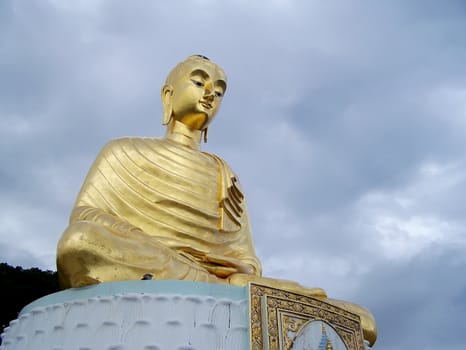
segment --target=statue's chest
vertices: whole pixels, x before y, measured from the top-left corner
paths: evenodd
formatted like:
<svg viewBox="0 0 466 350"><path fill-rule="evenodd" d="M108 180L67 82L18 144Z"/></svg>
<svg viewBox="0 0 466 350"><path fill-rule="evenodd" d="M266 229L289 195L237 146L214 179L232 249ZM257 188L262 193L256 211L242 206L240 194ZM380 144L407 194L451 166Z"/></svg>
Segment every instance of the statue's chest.
<svg viewBox="0 0 466 350"><path fill-rule="evenodd" d="M211 214L218 213L219 204L221 200L221 176L218 164L214 159L202 153L178 147L157 147L150 152L150 157L146 157L146 163L144 167L144 174L140 174L151 189L152 196L158 201L167 201L195 209L201 209Z"/></svg>

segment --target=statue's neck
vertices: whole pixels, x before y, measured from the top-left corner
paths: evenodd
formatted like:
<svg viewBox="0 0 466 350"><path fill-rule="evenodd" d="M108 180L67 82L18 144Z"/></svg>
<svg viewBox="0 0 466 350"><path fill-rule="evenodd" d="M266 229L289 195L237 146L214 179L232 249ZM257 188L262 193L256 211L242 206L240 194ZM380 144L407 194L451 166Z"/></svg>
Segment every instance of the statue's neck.
<svg viewBox="0 0 466 350"><path fill-rule="evenodd" d="M184 124L174 119L172 119L167 127L166 135L165 136L166 138L186 146L192 149L196 150L200 150L200 143L202 132L201 130L196 130L190 128Z"/></svg>

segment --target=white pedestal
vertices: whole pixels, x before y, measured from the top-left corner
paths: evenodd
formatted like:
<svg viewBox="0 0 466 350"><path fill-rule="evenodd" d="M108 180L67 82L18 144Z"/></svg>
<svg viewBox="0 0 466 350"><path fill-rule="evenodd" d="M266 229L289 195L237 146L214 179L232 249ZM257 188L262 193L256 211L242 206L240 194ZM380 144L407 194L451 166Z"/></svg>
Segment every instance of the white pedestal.
<svg viewBox="0 0 466 350"><path fill-rule="evenodd" d="M3 335L1 350L38 350L42 349L65 350L143 350L163 350L167 349L186 350L219 350L243 350L249 348L249 325L247 288L217 285L184 281L132 281L126 282L104 283L85 288L71 289L44 297L27 306L21 313L18 319L11 322Z"/></svg>
<svg viewBox="0 0 466 350"><path fill-rule="evenodd" d="M252 284L248 287L241 287L184 281L128 281L122 282L104 283L77 289L70 289L41 298L25 307L21 312L17 320L12 321L3 334L0 350L209 350L279 350L286 349L301 350L324 346L329 338L335 350L350 350L371 349L363 342L360 321L358 316L321 300L275 288Z"/></svg>

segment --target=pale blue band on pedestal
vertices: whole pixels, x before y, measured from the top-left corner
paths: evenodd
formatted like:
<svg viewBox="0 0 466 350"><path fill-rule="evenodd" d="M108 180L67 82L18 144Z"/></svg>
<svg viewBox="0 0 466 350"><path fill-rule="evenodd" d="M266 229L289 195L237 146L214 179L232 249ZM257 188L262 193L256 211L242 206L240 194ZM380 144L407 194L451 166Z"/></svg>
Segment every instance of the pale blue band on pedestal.
<svg viewBox="0 0 466 350"><path fill-rule="evenodd" d="M186 281L174 280L150 280L146 281L126 281L102 283L80 288L73 288L45 296L29 304L22 309L19 315L29 312L34 308L55 304L96 297L131 293L154 294L170 294L187 295L214 296L217 298L223 298L236 301L248 299L248 291L247 287L241 287L208 283Z"/></svg>

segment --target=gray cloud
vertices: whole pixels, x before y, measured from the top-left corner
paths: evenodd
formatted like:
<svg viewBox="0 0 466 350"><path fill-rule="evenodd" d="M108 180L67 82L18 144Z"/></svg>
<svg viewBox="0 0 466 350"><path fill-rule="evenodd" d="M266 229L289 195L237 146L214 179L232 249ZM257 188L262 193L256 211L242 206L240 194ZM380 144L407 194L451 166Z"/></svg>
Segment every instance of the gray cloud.
<svg viewBox="0 0 466 350"><path fill-rule="evenodd" d="M428 1L373 3L355 1L345 4L336 1L318 2L280 1L247 3L200 0L174 3L107 1L65 3L53 1L27 3L8 1L0 2L0 189L0 257L10 263L53 269L56 243L65 227L74 199L88 169L99 149L110 139L126 135L163 136L159 92L168 71L176 63L192 53L202 53L221 64L229 76L228 90L219 116L210 129L208 142L203 148L224 157L239 176L247 194L256 245L267 275L300 281L304 285L325 287L331 296L360 302L373 310L381 328L377 349L390 349L410 347L438 348L440 343L453 349L460 349L464 286L459 277L464 267L466 225L463 214L466 172L465 139L466 122L465 13L462 1L443 3Z"/></svg>
<svg viewBox="0 0 466 350"><path fill-rule="evenodd" d="M444 248L437 246L431 246L426 253L406 263L396 263L379 265L377 271L368 275L363 279L355 298L371 307L380 325L387 325L380 328L379 340L384 349L419 348L434 349L446 344L452 349L462 349L466 340L465 335L465 325L461 320L466 308L464 299L466 291L465 279L459 278L451 279L452 275L461 276L465 268L464 251L452 247Z"/></svg>

